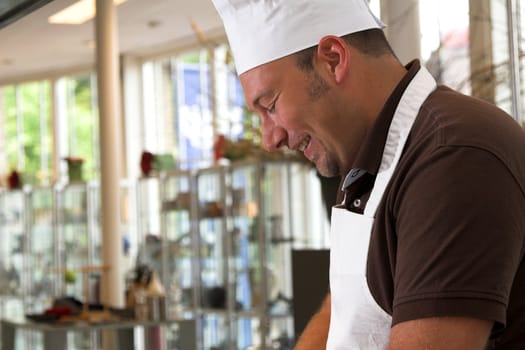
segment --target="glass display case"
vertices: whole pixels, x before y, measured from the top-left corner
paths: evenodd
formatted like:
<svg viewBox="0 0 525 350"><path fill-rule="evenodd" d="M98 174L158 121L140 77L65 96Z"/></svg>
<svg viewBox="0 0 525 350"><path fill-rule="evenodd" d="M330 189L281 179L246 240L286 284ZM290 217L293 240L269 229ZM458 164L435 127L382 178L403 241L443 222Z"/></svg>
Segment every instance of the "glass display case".
<svg viewBox="0 0 525 350"><path fill-rule="evenodd" d="M306 187L304 182L312 168L301 163L283 162L267 162L261 165L262 181L260 185L263 199L262 203L265 256L264 266L266 297L265 306L268 317L268 326L265 345L274 349L292 349L294 336L293 332L292 301L291 251L293 246L312 233L308 231L309 223L304 224L304 222L312 219L315 215L294 215L294 208L311 205L307 199Z"/></svg>
<svg viewBox="0 0 525 350"><path fill-rule="evenodd" d="M73 182L56 187L56 244L57 248L55 270L57 277L58 291L57 296L62 297L74 298L82 302L92 303L98 301L100 275L88 273L87 279L82 271L87 267L101 264L100 209L100 201L98 185L88 182ZM100 338L95 331L87 331L71 334L69 344L75 348L97 348L100 344ZM90 299L86 300L87 295Z"/></svg>
<svg viewBox="0 0 525 350"><path fill-rule="evenodd" d="M197 247L194 234L195 230L197 212L197 206L194 193L195 189L194 179L190 171L182 171L178 172L171 172L162 176L160 182L161 218L160 222L162 258L160 271L161 281L166 288L167 293L180 293L180 296L171 296L177 299L179 310L171 310L172 314L178 314L182 313L191 316L197 301L196 285L197 280L194 257L194 252Z"/></svg>
<svg viewBox="0 0 525 350"><path fill-rule="evenodd" d="M314 193L315 187L320 190L314 170L307 164L294 161L268 161L252 160L233 163L227 166L217 166L197 171L198 230L196 234L199 244L198 261L200 297L199 310L202 320L203 349L246 349L251 348L291 350L294 344L292 301L291 251L293 247L310 245L317 240L314 236L326 234L318 229L322 226L324 212L321 201L309 201L310 196L320 196L319 192ZM319 204L319 215L308 215L308 209L316 209Z"/></svg>
<svg viewBox="0 0 525 350"><path fill-rule="evenodd" d="M29 230L27 232L29 236L28 241L30 254L27 255L28 274L29 273L26 305L25 310L26 313L41 313L52 304L52 300L59 292L58 288L60 276L54 271L56 267L57 261L55 219L55 193L53 188L35 188L27 193Z"/></svg>
<svg viewBox="0 0 525 350"><path fill-rule="evenodd" d="M236 302L233 320L234 326L233 330L236 341L236 349L245 349L251 346L266 348L267 318L267 278L265 269L266 247L265 243L263 194L261 190L261 183L263 182L262 163L243 162L232 165L229 170L229 181L228 185L229 193L228 203L232 222L232 240L233 248L230 260L235 290Z"/></svg>
<svg viewBox="0 0 525 350"><path fill-rule="evenodd" d="M162 172L121 186L121 232L127 273L134 273L137 266L147 265L157 273L165 294L163 316L170 320L192 321L198 350L292 349L294 340L293 328L291 250L298 248L319 248L327 238L327 222L321 198L319 181L312 167L304 163L287 160L248 160L196 170ZM0 285L0 317L19 317L26 313L42 313L55 297L70 296L83 301L86 289L90 287L91 303L98 303L99 276L91 276L87 286L77 271L85 266L102 264L101 209L100 187L94 183L71 183L48 188L26 188L22 190L0 190L0 273L7 282ZM180 324L176 322L144 333L144 342L157 339L160 333L167 348L176 348L181 339ZM74 337L74 346L93 348L100 345L100 338L92 333ZM35 337L26 337L33 344L39 343ZM128 274L128 284L134 278Z"/></svg>
<svg viewBox="0 0 525 350"><path fill-rule="evenodd" d="M162 251L160 245L160 220L161 215L160 190L160 177L144 177L139 179L136 192L137 212L136 222L138 229L136 240L137 245L136 262L137 266L143 264L148 265L159 274L161 270L161 255Z"/></svg>
<svg viewBox="0 0 525 350"><path fill-rule="evenodd" d="M233 257L237 296L241 307L235 311L237 349L245 349L250 346L278 349L291 349L293 344L293 323L291 309L290 259L289 255L294 239L291 223L293 219L291 215L291 169L295 163L284 161L252 161L232 164L230 172L231 176L231 202L234 238ZM294 180L299 180L302 175L298 173ZM304 192L293 193L299 198Z"/></svg>
<svg viewBox="0 0 525 350"><path fill-rule="evenodd" d="M14 318L23 316L26 298L25 292L28 284L27 272L28 268L25 257L29 247L26 234L28 225L27 218L28 214L27 210L26 191L21 189L12 190L0 189L0 281L0 318ZM29 345L28 338L25 334L19 336L19 342L25 346Z"/></svg>
<svg viewBox="0 0 525 350"><path fill-rule="evenodd" d="M195 233L199 248L197 254L197 265L199 281L197 289L199 297L199 310L202 317L201 321L202 329L202 346L206 349L231 349L233 343L231 322L233 310L237 307L236 303L234 275L231 273L229 261L232 257L232 228L228 213L229 208L226 202L227 180L227 168L222 166L215 167L198 170L196 174L198 217L197 231Z"/></svg>
<svg viewBox="0 0 525 350"><path fill-rule="evenodd" d="M81 276L77 276L76 270L84 266L91 265L90 256L90 244L88 216L88 183L76 183L72 184L68 184L57 190L57 239L58 245L56 272L63 277L59 279L59 295L76 297L77 299L82 300L84 296Z"/></svg>
<svg viewBox="0 0 525 350"><path fill-rule="evenodd" d="M196 243L194 239L196 212L194 174L189 171L172 171L163 172L139 179L136 188L136 250L134 261L134 267L146 266L157 274L165 295L163 312L166 319L190 320L194 319L197 296L195 260ZM147 343L162 334L162 345L169 349L178 348L184 336L181 332L181 326L186 323L182 321L166 325L160 329L153 329L144 333L144 342ZM192 323L195 331L195 322ZM130 279L129 286L133 283Z"/></svg>
<svg viewBox="0 0 525 350"><path fill-rule="evenodd" d="M27 216L27 211L26 192L20 188L16 190L2 190L0 193L0 218L1 222L0 243L0 272L1 280L5 282L0 285L0 297L3 299L17 297L22 299L27 286L27 279L25 275L27 268L26 262L24 258L25 254L28 250L26 231L28 227Z"/></svg>

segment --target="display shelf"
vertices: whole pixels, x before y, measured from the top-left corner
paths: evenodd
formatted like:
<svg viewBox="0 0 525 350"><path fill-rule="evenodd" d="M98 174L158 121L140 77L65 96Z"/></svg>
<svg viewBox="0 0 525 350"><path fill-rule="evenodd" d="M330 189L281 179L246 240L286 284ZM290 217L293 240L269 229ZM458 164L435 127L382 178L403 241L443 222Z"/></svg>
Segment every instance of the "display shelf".
<svg viewBox="0 0 525 350"><path fill-rule="evenodd" d="M232 214L234 225L234 247L233 251L234 273L237 300L241 307L233 311L234 336L236 340L235 349L244 349L252 346L266 349L267 333L267 278L265 269L266 249L264 242L265 235L263 219L264 215L264 194L261 190L260 184L263 180L262 163L258 162L243 162L234 164L230 167L230 181Z"/></svg>
<svg viewBox="0 0 525 350"><path fill-rule="evenodd" d="M200 248L196 253L197 257L198 299L199 311L202 327L202 341L204 348L211 348L232 343L231 325L228 321L231 317L231 312L234 307L233 282L229 268L229 260L231 256L231 246L230 225L226 212L228 208L226 204L227 168L220 166L209 168L201 169L196 172L196 194L198 209L198 221L195 234L198 247L207 246L211 248L205 255ZM228 347L221 347L221 349L228 349Z"/></svg>
<svg viewBox="0 0 525 350"><path fill-rule="evenodd" d="M26 259L29 248L27 231L29 227L28 220L28 204L27 199L28 187L17 189L0 189L0 277L2 282L0 285L0 318L12 317L16 317L24 314L28 298L27 295L29 280L28 276L29 268L28 263ZM30 339L25 333L18 336L20 342L24 347L30 345Z"/></svg>
<svg viewBox="0 0 525 350"><path fill-rule="evenodd" d="M136 255L135 266L146 265L159 276L160 284L166 294L166 314L169 318L175 316L196 319L195 309L197 302L197 294L195 268L195 254L194 227L197 208L194 199L194 178L192 173L188 171L171 171L155 173L151 176L140 178L137 183L136 190L136 239L138 251ZM171 344L178 338L177 329L167 328L164 332L167 344Z"/></svg>
<svg viewBox="0 0 525 350"><path fill-rule="evenodd" d="M28 296L25 309L26 313L41 313L52 304L52 300L54 296L58 295L59 277L52 272L57 263L56 259L55 200L55 191L50 187L45 188L34 188L27 194L29 222L28 238L29 250L30 254L27 255L28 272L29 274Z"/></svg>
<svg viewBox="0 0 525 350"><path fill-rule="evenodd" d="M197 295L195 289L196 282L195 277L194 251L196 242L193 234L196 217L196 204L192 195L195 186L191 171L175 171L163 175L160 179L160 189L161 212L160 229L162 242L161 281L168 288L168 292L178 290L192 291L185 298L181 298L181 311L191 312L196 304ZM203 245L203 252L206 247Z"/></svg>
<svg viewBox="0 0 525 350"><path fill-rule="evenodd" d="M136 265L145 264L149 266L158 273L160 273L162 262L161 263L162 252L160 238L161 205L160 194L160 177L144 177L139 179L137 184L136 199L137 206L136 211L137 238L136 238L138 250L137 254Z"/></svg>
<svg viewBox="0 0 525 350"><path fill-rule="evenodd" d="M89 276L83 276L78 271L87 266L101 265L100 200L99 187L97 183L91 182L75 182L71 183L58 184L55 188L56 224L56 261L54 272L58 287L56 296L63 296L72 297L85 302L100 302L98 296L100 295L99 284L101 274L90 273ZM80 347L96 348L100 342L100 338L94 332L72 334L72 343ZM85 300L86 295L90 295L90 300Z"/></svg>
<svg viewBox="0 0 525 350"><path fill-rule="evenodd" d="M27 209L26 192L20 188L16 190L2 190L0 193L0 218L1 222L0 243L0 274L2 281L6 281L0 285L0 296L11 297L15 296L24 297L23 293L27 285L27 280L26 276L27 266L24 257L28 250L26 230L27 230Z"/></svg>
<svg viewBox="0 0 525 350"><path fill-rule="evenodd" d="M208 314L204 314L201 318L201 332L202 336L200 345L202 349L217 350L222 350L231 349L231 339L228 332L223 331L231 328L231 323L230 317L226 315L219 315L212 313Z"/></svg>
<svg viewBox="0 0 525 350"><path fill-rule="evenodd" d="M67 184L57 189L57 223L58 257L56 267L56 271L74 270L79 267L84 266L91 265L90 256L90 240L88 226L88 187L87 183L77 183L73 184ZM65 278L59 278L59 282L60 294L64 295L73 296L81 300L83 296L82 279L78 278L65 281ZM60 276L62 273L56 273Z"/></svg>
<svg viewBox="0 0 525 350"><path fill-rule="evenodd" d="M297 214L292 207L292 202L298 202L302 208L306 202L307 191L291 192L290 188L296 189L305 183L303 178L312 176L311 168L289 161L263 161L254 160L233 163L226 166L217 166L197 171L198 230L196 234L200 245L212 245L212 251L206 256L198 252L199 285L200 289L199 312L202 318L219 315L230 320L223 329L205 330L203 334L205 344L212 342L206 338L208 334L221 334L227 345L226 349L245 349L251 346L264 349L281 344L276 349L292 349L290 344L294 336L293 331L290 251L293 245L307 237L310 231L295 235L294 220L303 219L302 213Z"/></svg>
<svg viewBox="0 0 525 350"><path fill-rule="evenodd" d="M249 160L195 170L163 172L122 185L121 228L124 241L124 262L130 272L139 265L146 264L157 273L166 293L166 302L178 316L195 320L198 350L212 349L244 350L250 348L289 350L293 336L293 314L291 306L291 249L322 246L324 212L316 186L320 186L314 171L303 163L285 160ZM21 314L42 312L53 298L68 295L82 299L84 295L81 279L67 285L62 274L52 272L102 264L100 188L96 183L57 184L54 188L28 188L14 191L0 190L0 272L5 275L0 296L1 311L16 310ZM165 338L175 341L177 332L168 330ZM96 281L88 287L95 289ZM87 338L77 338L84 343Z"/></svg>

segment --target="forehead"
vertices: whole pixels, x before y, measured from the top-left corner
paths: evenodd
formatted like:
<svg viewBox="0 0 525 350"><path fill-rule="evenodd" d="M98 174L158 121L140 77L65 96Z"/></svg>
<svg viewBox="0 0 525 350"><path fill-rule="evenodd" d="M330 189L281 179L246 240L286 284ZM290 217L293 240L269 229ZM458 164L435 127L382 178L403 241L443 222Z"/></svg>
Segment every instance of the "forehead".
<svg viewBox="0 0 525 350"><path fill-rule="evenodd" d="M252 103L264 94L269 93L276 89L283 80L287 78L292 71L295 60L291 55L283 58L260 65L245 72L240 75L239 79L244 91L245 99L249 107L253 107Z"/></svg>

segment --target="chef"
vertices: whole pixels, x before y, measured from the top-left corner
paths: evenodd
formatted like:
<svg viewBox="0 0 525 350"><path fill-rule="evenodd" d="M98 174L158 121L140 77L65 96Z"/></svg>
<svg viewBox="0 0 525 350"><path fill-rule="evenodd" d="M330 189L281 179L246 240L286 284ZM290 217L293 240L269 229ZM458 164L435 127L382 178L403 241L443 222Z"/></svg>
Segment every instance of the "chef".
<svg viewBox="0 0 525 350"><path fill-rule="evenodd" d="M392 349L473 349L525 349L525 267L523 261L525 234L525 135L522 128L503 111L492 105L440 86L418 60L402 66L383 34L384 24L370 12L366 0L213 0L224 24L248 107L261 116L264 147L270 150L286 147L303 153L324 176L342 175L342 203L332 209L330 248L330 290L326 300L298 340L295 349Z"/></svg>

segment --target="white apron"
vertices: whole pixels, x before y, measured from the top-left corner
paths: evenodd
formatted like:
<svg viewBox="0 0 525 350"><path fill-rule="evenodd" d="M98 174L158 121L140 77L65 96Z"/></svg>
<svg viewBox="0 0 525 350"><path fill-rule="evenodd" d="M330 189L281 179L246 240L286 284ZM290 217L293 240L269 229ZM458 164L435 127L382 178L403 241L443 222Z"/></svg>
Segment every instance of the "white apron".
<svg viewBox="0 0 525 350"><path fill-rule="evenodd" d="M422 66L403 94L392 120L389 130L378 174L363 215L336 207L332 209L330 266L331 318L326 350L374 349L382 350L388 347L391 324L391 317L375 301L369 290L366 277L367 257L371 232L376 210L386 187L397 165L410 130L422 104L436 87L436 82L425 68Z"/></svg>

